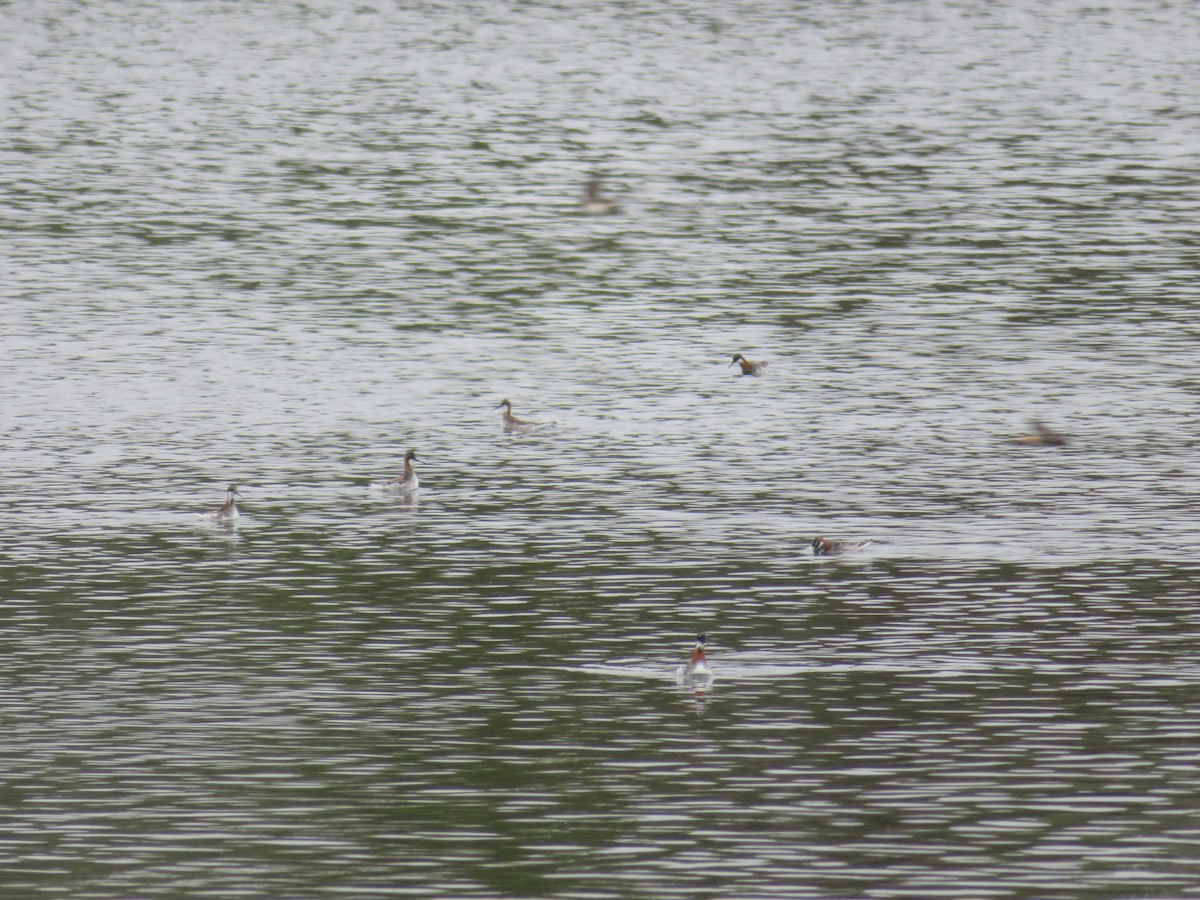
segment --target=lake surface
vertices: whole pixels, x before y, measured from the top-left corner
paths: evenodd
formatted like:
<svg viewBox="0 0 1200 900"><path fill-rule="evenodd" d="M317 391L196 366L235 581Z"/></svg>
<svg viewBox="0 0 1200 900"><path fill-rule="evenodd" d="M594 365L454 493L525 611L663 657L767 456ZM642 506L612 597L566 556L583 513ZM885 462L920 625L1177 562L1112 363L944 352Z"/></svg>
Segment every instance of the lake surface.
<svg viewBox="0 0 1200 900"><path fill-rule="evenodd" d="M3 121L0 234L0 460L0 895L5 897L886 898L1178 897L1200 895L1200 606L1197 602L1200 179L1200 7L1186 3L783 2L411 3L30 2L0 8ZM716 680L680 685L673 672L705 631ZM622 206L618 215L583 216L575 203L593 173ZM409 500L371 485L398 473L410 447L424 487ZM204 522L231 482L241 486L243 517L229 527ZM1032 418L1069 435L1066 447L1018 446ZM495 406L504 399L546 428L505 433ZM815 536L873 542L843 557L813 558ZM733 354L770 362L762 377L738 377Z"/></svg>

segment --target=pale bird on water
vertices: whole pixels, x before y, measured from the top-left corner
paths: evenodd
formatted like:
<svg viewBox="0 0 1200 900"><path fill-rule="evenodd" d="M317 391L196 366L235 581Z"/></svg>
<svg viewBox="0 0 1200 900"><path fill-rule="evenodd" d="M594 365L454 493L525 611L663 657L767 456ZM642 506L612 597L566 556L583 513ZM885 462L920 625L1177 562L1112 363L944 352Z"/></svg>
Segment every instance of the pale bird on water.
<svg viewBox="0 0 1200 900"><path fill-rule="evenodd" d="M584 197L579 203L579 209L586 214L606 214L619 211L615 200L602 194L601 189L601 181L597 178L592 178L586 184Z"/></svg>
<svg viewBox="0 0 1200 900"><path fill-rule="evenodd" d="M512 414L512 404L508 399L504 399L494 408L499 409L503 409L502 418L503 425L506 430L526 430L540 427L546 423L537 422L521 419Z"/></svg>
<svg viewBox="0 0 1200 900"><path fill-rule="evenodd" d="M222 506L207 513L201 514L203 518L218 522L232 522L240 517L240 513L236 505L235 498L241 496L236 484L230 484L226 491L226 501Z"/></svg>
<svg viewBox="0 0 1200 900"><path fill-rule="evenodd" d="M415 451L409 449L404 456L404 467L401 475L384 482L384 487L407 494L415 492L420 486L419 479L413 465L413 461L419 461Z"/></svg>

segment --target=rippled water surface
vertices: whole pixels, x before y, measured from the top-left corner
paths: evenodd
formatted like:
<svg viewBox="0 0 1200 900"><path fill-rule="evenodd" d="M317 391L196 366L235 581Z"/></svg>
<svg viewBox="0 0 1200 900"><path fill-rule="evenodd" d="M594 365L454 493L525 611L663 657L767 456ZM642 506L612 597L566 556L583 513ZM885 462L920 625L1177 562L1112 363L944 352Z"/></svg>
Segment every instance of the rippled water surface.
<svg viewBox="0 0 1200 900"><path fill-rule="evenodd" d="M1197 603L1200 194L1199 8L1189 3L782 2L392 3L31 2L0 8L4 140L0 148L0 424L0 749L0 894L6 897L889 898L1174 897L1199 895L1200 607ZM674 675L699 631L709 635L712 685L678 684ZM374 488L413 448L423 487L414 499ZM593 173L621 203L619 215L584 216L575 203ZM233 527L203 521L234 482L245 514ZM1032 418L1068 434L1064 448L1017 445ZM813 558L814 536L873 542L843 557ZM495 406L503 399L546 427L505 433ZM770 364L757 379L728 366L737 352Z"/></svg>

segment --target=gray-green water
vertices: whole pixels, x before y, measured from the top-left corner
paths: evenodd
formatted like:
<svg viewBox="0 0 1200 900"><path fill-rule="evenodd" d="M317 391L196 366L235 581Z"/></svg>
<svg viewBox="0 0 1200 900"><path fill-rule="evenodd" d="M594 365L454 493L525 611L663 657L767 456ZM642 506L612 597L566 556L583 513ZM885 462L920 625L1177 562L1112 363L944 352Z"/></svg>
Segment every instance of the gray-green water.
<svg viewBox="0 0 1200 900"><path fill-rule="evenodd" d="M1173 897L1200 895L1200 608L1197 604L1197 319L1200 9L1189 3L689 3L30 2L0 7L3 143L0 147L0 426L0 894L6 897L888 898ZM672 677L698 630L709 633L716 683L698 694ZM412 447L424 458L417 503L371 489ZM573 206L589 173L602 172L623 213L584 217ZM245 515L236 528L206 527L195 514L218 505L230 480L242 485ZM876 541L855 556L814 560L806 546L816 534ZM1032 416L1073 437L1063 449L1014 446ZM518 414L557 423L529 434L504 434L495 405L507 396ZM737 378L727 364L735 351L771 362L763 378Z"/></svg>

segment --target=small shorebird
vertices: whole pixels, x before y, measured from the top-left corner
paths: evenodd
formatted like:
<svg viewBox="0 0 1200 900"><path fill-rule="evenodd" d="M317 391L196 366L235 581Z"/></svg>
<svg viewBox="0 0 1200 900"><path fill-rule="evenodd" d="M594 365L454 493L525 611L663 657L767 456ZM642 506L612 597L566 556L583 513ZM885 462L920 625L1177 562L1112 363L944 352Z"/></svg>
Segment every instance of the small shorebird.
<svg viewBox="0 0 1200 900"><path fill-rule="evenodd" d="M678 667L676 671L677 677L688 680L700 680L712 678L712 672L708 664L705 654L706 634L697 634L696 643L689 662Z"/></svg>
<svg viewBox="0 0 1200 900"><path fill-rule="evenodd" d="M503 408L502 421L506 430L519 430L530 429L540 427L543 423L520 419L512 415L512 407L511 403L508 399L504 399L494 408L499 409Z"/></svg>
<svg viewBox="0 0 1200 900"><path fill-rule="evenodd" d="M599 179L594 177L586 183L584 198L579 202L579 209L586 214L606 214L619 211L616 201L609 197L604 196L601 192L601 183Z"/></svg>
<svg viewBox="0 0 1200 900"><path fill-rule="evenodd" d="M1026 434L1014 439L1015 443L1032 446L1064 446L1068 440L1062 435L1049 428L1037 420L1031 420L1030 425L1033 430L1031 434Z"/></svg>
<svg viewBox="0 0 1200 900"><path fill-rule="evenodd" d="M412 465L413 461L419 461L414 451L410 449L405 453L403 475L383 482L385 488L406 493L414 493L420 486L419 479Z"/></svg>
<svg viewBox="0 0 1200 900"><path fill-rule="evenodd" d="M761 371L767 367L768 363L764 361L760 362L752 362L739 353L732 356L731 366L736 363L740 364L741 371L742 375L758 375Z"/></svg>
<svg viewBox="0 0 1200 900"><path fill-rule="evenodd" d="M871 541L860 541L830 540L823 537L816 537L811 544L814 556L823 556L838 555L845 552L864 548L872 543Z"/></svg>
<svg viewBox="0 0 1200 900"><path fill-rule="evenodd" d="M218 522L231 522L239 518L240 514L235 502L235 497L241 497L236 484L230 484L227 489L227 495L225 503L220 507L207 513L201 514L203 518Z"/></svg>

